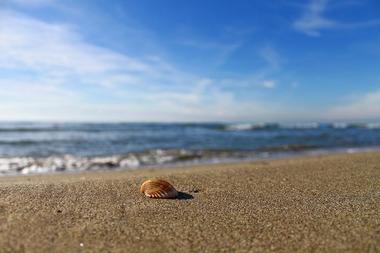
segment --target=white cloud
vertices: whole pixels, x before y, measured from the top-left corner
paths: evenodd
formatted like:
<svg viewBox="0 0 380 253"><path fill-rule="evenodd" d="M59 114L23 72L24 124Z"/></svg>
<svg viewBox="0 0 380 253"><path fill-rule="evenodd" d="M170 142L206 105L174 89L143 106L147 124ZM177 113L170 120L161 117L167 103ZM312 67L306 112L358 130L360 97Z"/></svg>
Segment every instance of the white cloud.
<svg viewBox="0 0 380 253"><path fill-rule="evenodd" d="M54 0L7 0L7 1L15 3L20 5L27 6L45 6L52 3L57 2Z"/></svg>
<svg viewBox="0 0 380 253"><path fill-rule="evenodd" d="M271 89L275 88L276 84L277 83L273 80L264 80L262 83L262 87L266 88Z"/></svg>
<svg viewBox="0 0 380 253"><path fill-rule="evenodd" d="M362 28L375 27L380 25L380 19L360 21L356 22L339 22L327 17L325 13L330 2L330 0L310 0L309 4L304 8L303 13L300 18L296 20L293 24L293 28L298 31L310 36L317 37L321 35L321 30L336 29L355 29ZM350 5L350 2L346 2L345 4Z"/></svg>
<svg viewBox="0 0 380 253"><path fill-rule="evenodd" d="M22 82L20 87L17 83L8 82L10 89L0 91L0 120L36 120L59 121L164 121L172 122L179 121L258 121L269 121L274 118L278 118L278 108L272 103L268 104L257 101L246 102L237 100L232 93L220 89L211 85L210 80L201 80L193 88L186 92L170 91L145 92L141 90L130 95L127 91L118 95L125 101L102 103L97 101L93 103L87 103L82 95L59 86L31 83L26 87Z"/></svg>
<svg viewBox="0 0 380 253"><path fill-rule="evenodd" d="M2 27L0 37L0 49L2 53L0 56L0 67L7 68L26 68L41 72L54 70L69 71L72 73L85 74L104 73L108 71L121 71L125 70L137 72L146 71L150 70L148 65L140 61L111 51L104 48L94 46L85 42L67 26L59 24L50 24L12 12L1 11L0 14L2 17Z"/></svg>
<svg viewBox="0 0 380 253"><path fill-rule="evenodd" d="M138 58L119 53L106 48L100 47L87 42L82 38L75 28L64 24L44 22L15 12L0 11L2 28L0 35L0 68L10 71L15 70L25 70L32 71L37 78L48 78L59 77L63 80L74 80L81 83L109 87L113 87L133 85L144 86L169 86L180 84L190 78L189 82L196 78L176 69L158 57L142 57Z"/></svg>
<svg viewBox="0 0 380 253"><path fill-rule="evenodd" d="M304 33L310 36L320 36L320 30L334 27L336 24L335 22L323 16L325 10L327 6L328 0L311 0L309 4L305 9L303 14L300 19L296 20L293 25L295 29Z"/></svg>
<svg viewBox="0 0 380 253"><path fill-rule="evenodd" d="M380 90L369 93L350 103L333 107L327 114L328 118L334 120L334 119L345 120L380 120Z"/></svg>
<svg viewBox="0 0 380 253"><path fill-rule="evenodd" d="M179 41L179 45L180 44L184 46L195 48L201 50L204 57L205 52L206 53L213 55L212 59L213 58L217 60L211 60L218 66L225 64L234 52L240 48L242 44L242 42L229 43L224 43L217 41L213 41L201 39L196 39L193 38L189 39L184 39Z"/></svg>
<svg viewBox="0 0 380 253"><path fill-rule="evenodd" d="M279 53L272 47L268 46L266 46L259 51L259 54L271 68L276 69L280 66L282 60Z"/></svg>
<svg viewBox="0 0 380 253"><path fill-rule="evenodd" d="M242 101L236 98L232 91L219 87L219 81L180 70L168 62L157 56L141 57L132 57L107 48L97 46L85 40L75 26L59 23L49 23L18 12L1 10L0 51L0 71L7 74L0 76L0 120L54 120L65 121L69 120L92 121L205 121L228 120L267 120L277 114L276 106L257 101ZM265 86L275 86L269 80ZM262 81L264 77L257 81L257 86Z"/></svg>
<svg viewBox="0 0 380 253"><path fill-rule="evenodd" d="M246 89L255 90L255 88L261 88L272 89L276 88L278 83L277 80L276 80L272 78L273 74L272 70L267 68L263 68L263 69L257 71L253 73L248 76L242 76L234 78L227 78L219 80L219 84L224 87L232 87L236 89Z"/></svg>

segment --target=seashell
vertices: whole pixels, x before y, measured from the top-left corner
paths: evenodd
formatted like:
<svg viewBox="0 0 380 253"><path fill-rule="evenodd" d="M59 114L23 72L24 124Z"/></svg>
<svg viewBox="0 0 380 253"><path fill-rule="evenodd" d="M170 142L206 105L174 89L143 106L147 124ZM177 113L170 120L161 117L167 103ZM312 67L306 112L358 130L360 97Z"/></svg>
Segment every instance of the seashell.
<svg viewBox="0 0 380 253"><path fill-rule="evenodd" d="M176 198L178 194L177 190L169 183L166 181L159 179L151 179L144 182L143 183L140 188L140 192L144 193L146 197L153 198Z"/></svg>

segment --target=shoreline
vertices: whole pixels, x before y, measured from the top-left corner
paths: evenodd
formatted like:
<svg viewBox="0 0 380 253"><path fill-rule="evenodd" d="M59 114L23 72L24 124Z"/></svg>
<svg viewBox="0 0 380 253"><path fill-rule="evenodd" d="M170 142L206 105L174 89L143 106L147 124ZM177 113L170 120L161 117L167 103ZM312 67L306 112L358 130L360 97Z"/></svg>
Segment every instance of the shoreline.
<svg viewBox="0 0 380 253"><path fill-rule="evenodd" d="M5 252L137 252L176 252L180 249L184 252L308 252L356 252L371 251L376 252L380 250L380 152L366 152L351 154L336 154L234 163L171 168L53 174L45 175L28 175L0 177L0 244ZM159 177L167 180L185 195L181 199L169 200L155 200L144 197L138 190L142 181L153 177Z"/></svg>
<svg viewBox="0 0 380 253"><path fill-rule="evenodd" d="M219 157L199 158L195 157L197 152L209 152L207 151L190 151L194 157L193 159L184 158L178 157L180 161L172 160L174 161L159 162L151 164L145 164L135 165L136 159L134 154L120 154L100 156L78 157L70 155L39 157L0 157L0 177L36 175L65 174L104 171L130 171L139 170L169 168L174 169L178 167L191 167L243 163L250 162L271 161L287 159L294 159L300 157L308 157L363 153L372 152L380 152L380 146L372 147L356 147L340 148L318 149L299 151L267 152L255 153L257 151L218 151L221 153L226 153L230 152L230 155L247 152L254 152L249 156L235 157L226 155ZM165 154L173 150L157 150ZM7 170L4 166L10 166ZM96 166L93 169L91 164ZM132 161L132 167L127 167L130 166ZM18 161L21 164L17 165ZM74 165L74 168L69 167ZM20 168L13 168L16 166Z"/></svg>

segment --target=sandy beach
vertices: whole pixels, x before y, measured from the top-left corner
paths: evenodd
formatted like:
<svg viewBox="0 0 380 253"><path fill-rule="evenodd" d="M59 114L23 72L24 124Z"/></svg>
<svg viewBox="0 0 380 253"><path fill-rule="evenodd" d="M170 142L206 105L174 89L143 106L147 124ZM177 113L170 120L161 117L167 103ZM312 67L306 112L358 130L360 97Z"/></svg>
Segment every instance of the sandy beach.
<svg viewBox="0 0 380 253"><path fill-rule="evenodd" d="M355 154L344 154L315 157L293 158L281 160L163 169L150 169L131 171L8 177L0 177L0 252L231 252L380 252L380 152ZM155 200L144 197L138 190L144 179L156 177L168 180L181 192L179 200Z"/></svg>

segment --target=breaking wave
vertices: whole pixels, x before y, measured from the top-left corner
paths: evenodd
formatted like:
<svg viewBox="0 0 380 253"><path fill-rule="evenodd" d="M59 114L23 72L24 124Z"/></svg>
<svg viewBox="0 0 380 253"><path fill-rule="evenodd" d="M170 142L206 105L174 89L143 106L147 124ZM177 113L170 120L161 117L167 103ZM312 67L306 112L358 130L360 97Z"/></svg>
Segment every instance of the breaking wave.
<svg viewBox="0 0 380 253"><path fill-rule="evenodd" d="M249 161L272 158L277 158L298 155L314 155L330 153L333 151L314 146L302 145L285 145L283 146L276 146L260 148L254 151L211 150L164 150L160 149L121 155L79 157L70 155L41 157L6 157L0 158L0 175L19 175L38 174L62 172L73 172L119 170L132 170L149 167L170 166L179 166L243 161ZM362 149L358 148L347 148L345 149L338 149L335 151L352 153L358 151L375 150L375 148Z"/></svg>
<svg viewBox="0 0 380 253"><path fill-rule="evenodd" d="M346 123L342 122L332 123L298 123L294 124L266 123L255 124L247 123L232 124L218 123L6 123L2 122L0 126L0 175L39 173L65 171L108 170L117 169L133 169L152 166L222 162L234 160L249 160L324 150L359 148L373 148L380 147L380 123Z"/></svg>
<svg viewBox="0 0 380 253"><path fill-rule="evenodd" d="M288 124L269 123L251 124L247 123L235 124L229 124L225 125L224 130L231 131L251 131L266 130L266 131L282 129L287 130L300 130L305 129L303 130L314 129L380 129L380 123L345 123L341 122L337 123L315 123L310 123Z"/></svg>

